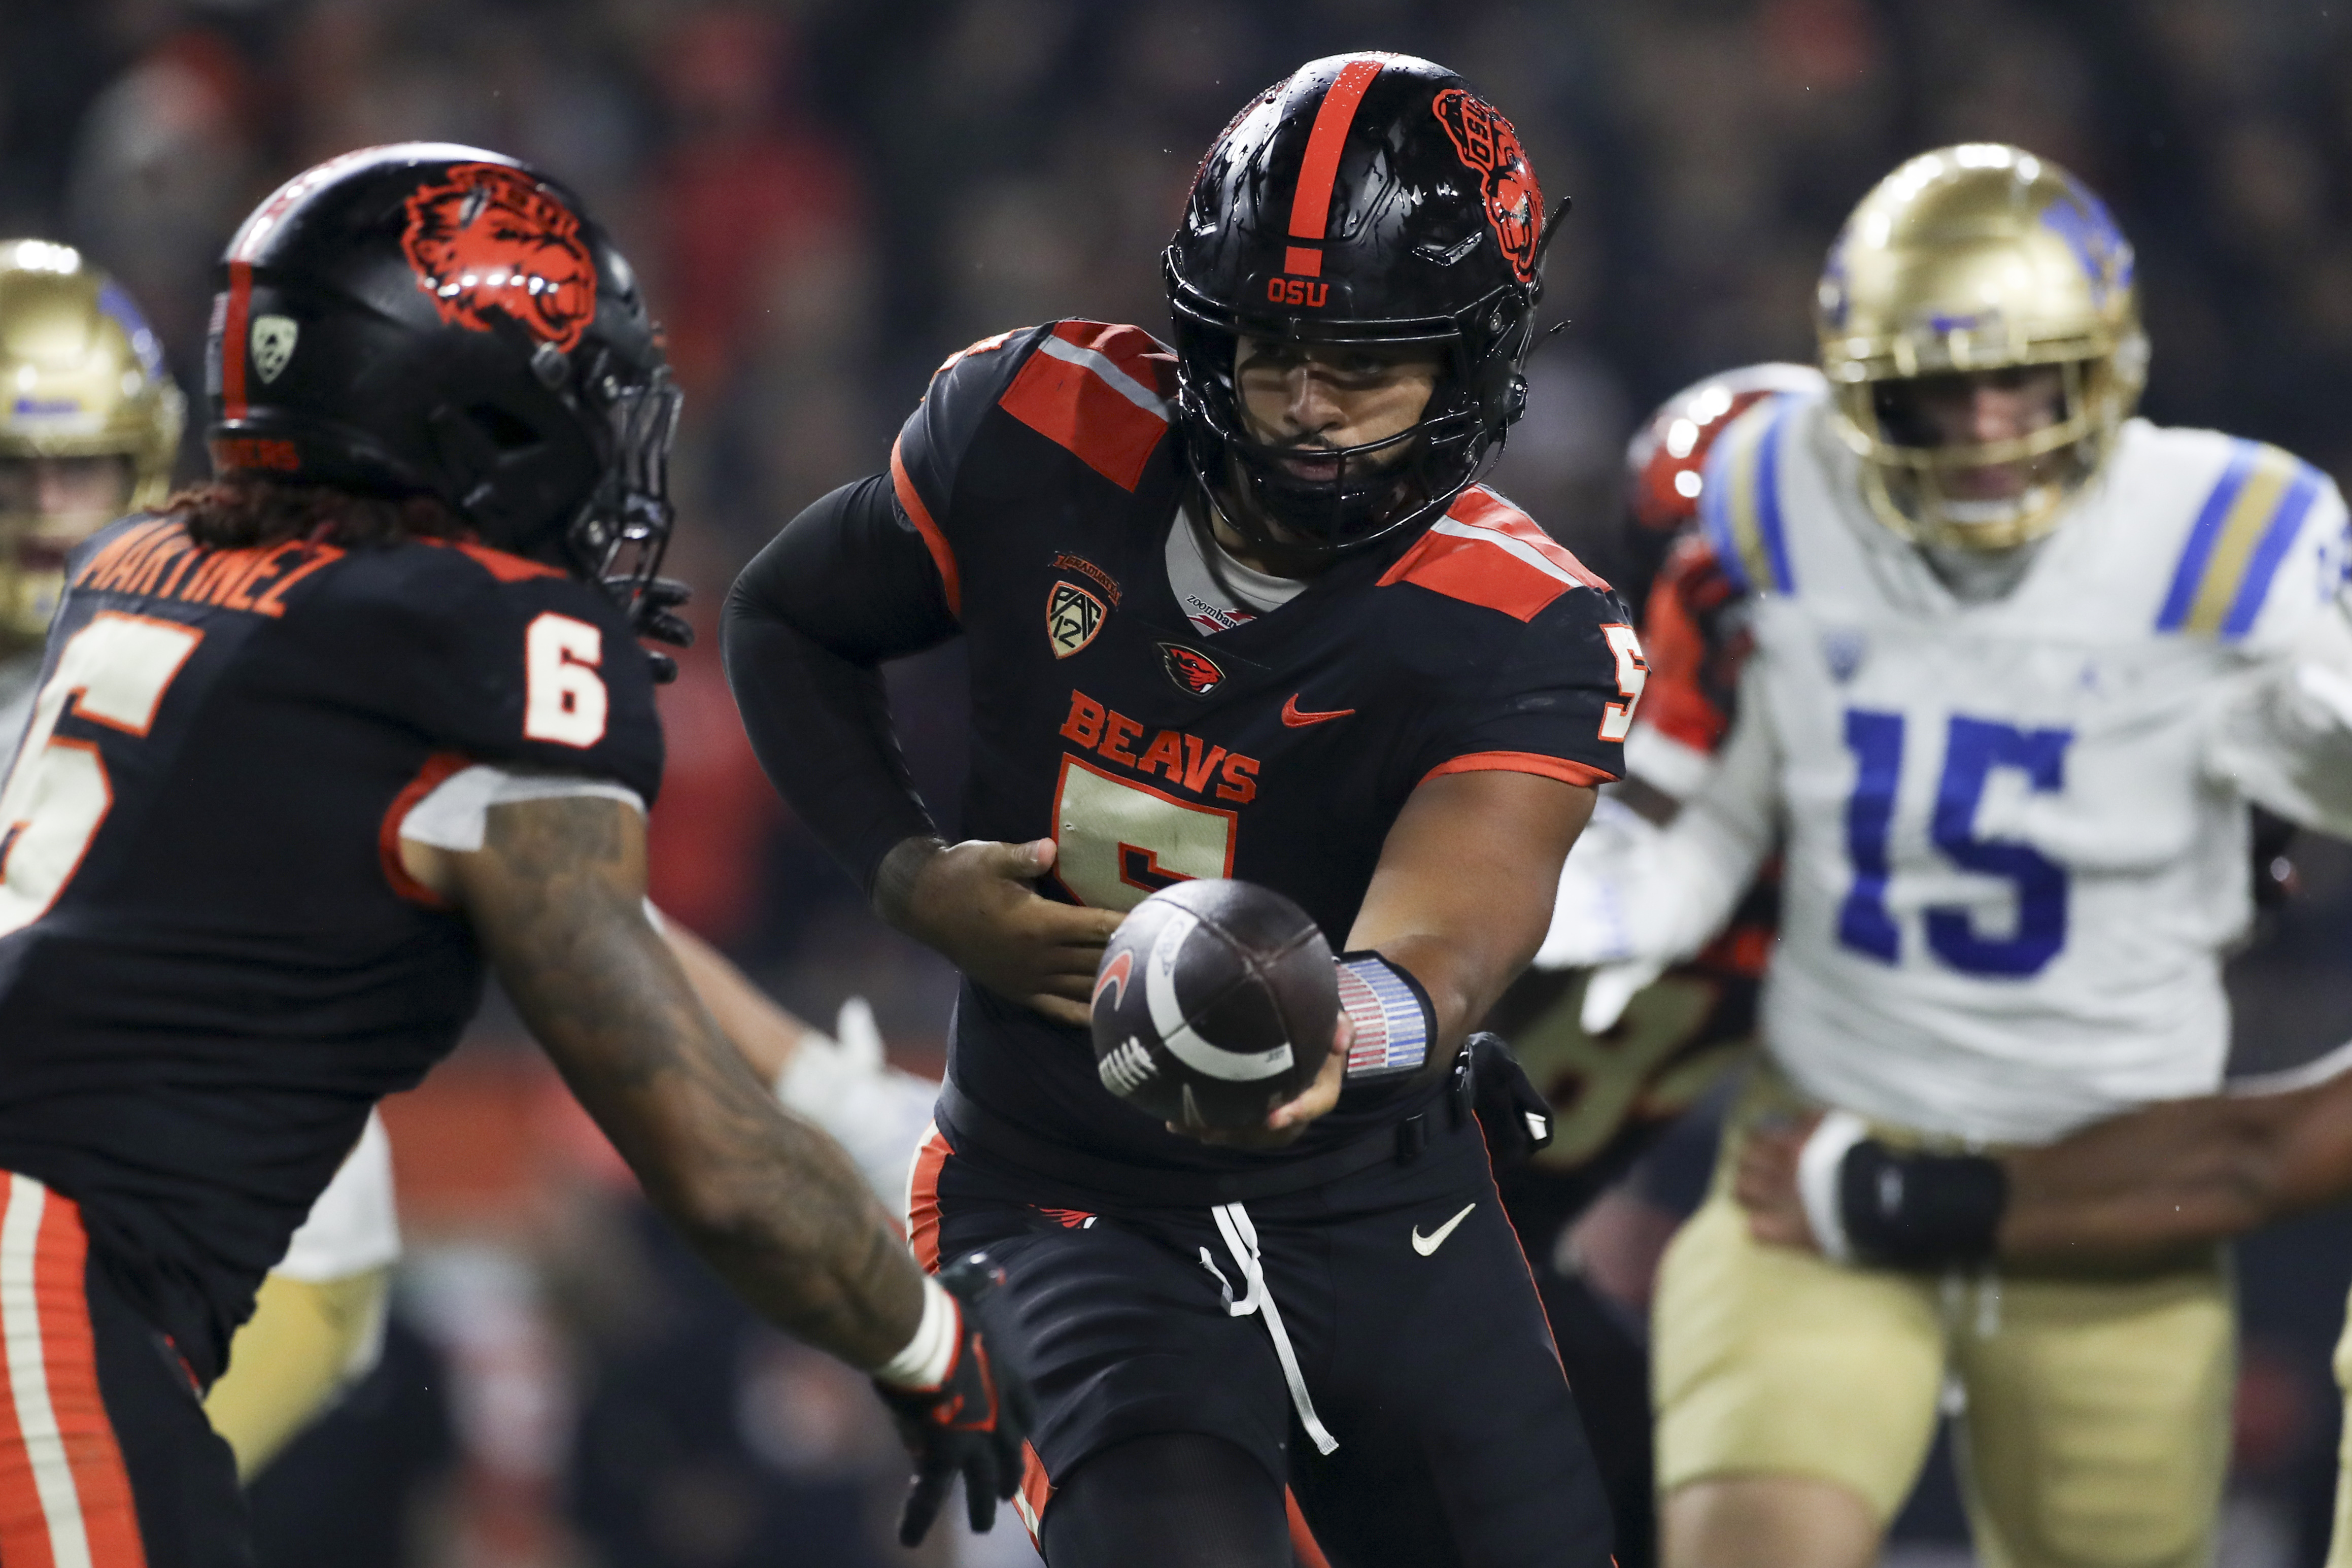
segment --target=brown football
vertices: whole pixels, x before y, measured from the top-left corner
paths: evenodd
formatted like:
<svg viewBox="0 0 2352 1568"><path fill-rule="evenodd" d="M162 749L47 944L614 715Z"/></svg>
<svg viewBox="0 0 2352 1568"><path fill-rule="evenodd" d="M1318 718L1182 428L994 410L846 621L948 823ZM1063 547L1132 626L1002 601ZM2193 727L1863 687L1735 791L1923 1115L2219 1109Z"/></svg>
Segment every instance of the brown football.
<svg viewBox="0 0 2352 1568"><path fill-rule="evenodd" d="M1331 1043L1339 1002L1332 953L1321 931L1297 904L1267 888L1227 879L1182 881L1149 897L1128 915L1108 943L1092 994L1091 1024L1098 1072L1107 1089L1155 1117L1182 1125L1234 1131L1260 1124L1272 1109L1304 1090L1322 1068Z"/></svg>

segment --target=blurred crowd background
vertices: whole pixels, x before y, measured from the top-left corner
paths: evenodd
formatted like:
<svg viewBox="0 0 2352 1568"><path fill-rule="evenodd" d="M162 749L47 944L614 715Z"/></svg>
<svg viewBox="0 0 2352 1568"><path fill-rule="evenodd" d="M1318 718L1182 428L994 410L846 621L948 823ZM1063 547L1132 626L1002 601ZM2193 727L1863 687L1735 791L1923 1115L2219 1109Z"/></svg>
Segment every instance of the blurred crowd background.
<svg viewBox="0 0 2352 1568"><path fill-rule="evenodd" d="M1569 325L1533 362L1530 415L1512 437L1496 482L1604 573L1620 554L1623 442L1643 411L1696 375L1760 358L1810 359L1811 289L1835 226L1874 181L1911 152L1956 140L2011 140L2066 163L2105 195L2136 244L2155 354L2147 412L2276 441L2352 480L2352 16L2310 0L9 0L0 7L0 233L71 240L117 273L148 309L184 384L197 392L215 259L241 215L287 174L346 148L421 137L495 146L553 171L583 194L646 276L687 394L676 573L697 583L702 641L663 700L673 760L654 826L656 899L820 1024L850 994L871 997L896 1057L935 1072L953 982L939 963L883 929L766 787L740 733L709 633L732 572L803 504L884 465L893 432L942 357L983 334L1067 314L1165 327L1156 260L1200 152L1247 97L1309 57L1369 47L1429 55L1466 74L1514 118L1549 196L1576 204L1549 261L1547 316ZM261 1489L266 1561L496 1567L881 1563L899 1474L892 1441L856 1379L749 1324L646 1219L613 1159L494 1005L459 1057L391 1110L411 1250L385 1367ZM2352 1226L2325 1215L2242 1247L2248 1339L2228 1562L2318 1563L2338 1417L2326 1367L2352 1265ZM2296 1059L2352 1033L2352 854L2305 842L2302 897L2238 965L2242 1058ZM897 672L893 694L916 773L952 826L962 695L952 647ZM1948 1484L1931 1479L1898 1535L1912 1561L1968 1560ZM942 1542L925 1561L1023 1562L1017 1530L987 1543Z"/></svg>

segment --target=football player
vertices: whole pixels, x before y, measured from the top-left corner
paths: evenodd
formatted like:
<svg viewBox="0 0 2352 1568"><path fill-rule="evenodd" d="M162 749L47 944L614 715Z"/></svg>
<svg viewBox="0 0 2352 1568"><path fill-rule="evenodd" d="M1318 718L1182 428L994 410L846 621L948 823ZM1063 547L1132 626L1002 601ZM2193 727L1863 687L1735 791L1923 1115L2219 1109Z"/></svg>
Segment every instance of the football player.
<svg viewBox="0 0 2352 1568"><path fill-rule="evenodd" d="M2011 147L1968 145L1921 155L1864 200L1833 249L1818 297L1826 394L1751 411L1725 434L1709 462L1701 502L1716 558L1754 598L1737 721L1715 766L1626 891L1628 948L1653 967L1701 946L1777 844L1783 849L1782 923L1761 1006L1769 1062L1735 1113L1714 1194L1668 1250L1655 1314L1660 1477L1668 1563L1866 1563L1926 1455L1948 1380L1966 1398L1966 1477L1979 1552L2000 1562L2188 1563L2208 1556L2225 1462L2233 1331L2227 1282L2211 1249L2098 1281L2026 1278L1964 1255L1938 1273L1853 1266L1903 1260L1868 1240L1825 1259L1759 1245L1729 1190L1748 1129L1826 1106L1901 1147L2033 1146L2117 1110L2217 1086L2228 1035L2219 957L2248 921L2248 802L2327 831L2352 831L2352 643L2336 599L2346 514L2332 483L2281 451L2206 432L2158 429L2129 417L2146 371L2127 245L2095 196L2050 163Z"/></svg>
<svg viewBox="0 0 2352 1568"><path fill-rule="evenodd" d="M1042 1413L1020 1504L1054 1564L1288 1564L1285 1489L1333 1563L1602 1563L1609 1525L1577 1416L1454 1068L1463 1038L1541 940L1561 859L1619 759L1642 679L1638 640L1614 595L1476 475L1521 407L1546 214L1509 121L1448 70L1412 57L1370 54L1316 60L1250 102L1204 157L1163 265L1177 334L1172 353L1138 328L1066 320L984 339L941 367L880 474L827 496L789 523L739 580L725 620L730 679L770 775L894 924L938 948L965 973L934 1135L917 1167L911 1231L925 1261L985 1245L1005 1268L1011 1312L1032 1353ZM1161 1125L1104 1090L1085 1026L1096 964L1123 910L1177 879L1231 875L1297 899L1334 938L1351 1034L1314 1086L1230 1145ZM961 633L971 648L972 755L959 844L943 843L898 758L877 667Z"/></svg>
<svg viewBox="0 0 2352 1568"><path fill-rule="evenodd" d="M165 500L184 418L184 401L137 305L120 285L71 247L37 239L0 242L0 384L8 393L0 418L0 743L12 752L32 712L47 630L64 592L66 558L91 534L131 510L152 510ZM206 1413L236 1453L240 1475L249 1478L341 1388L373 1364L380 1343L390 1264L399 1253L387 1138L375 1117L260 1288L254 1314L238 1331L234 1365L207 1393Z"/></svg>
<svg viewBox="0 0 2352 1568"><path fill-rule="evenodd" d="M410 1086L457 1040L489 963L572 1087L669 1216L743 1296L781 1324L874 1373L919 1460L902 1530L919 1535L960 1472L977 1526L1014 1480L1026 1390L982 1331L983 1258L924 1279L840 1149L777 1106L702 1008L644 912L644 807L658 783L662 744L640 633L677 639L676 590L653 577L669 526L665 466L677 404L631 269L567 191L501 155L437 143L347 153L294 178L254 212L230 244L207 349L215 483L104 530L71 556L28 727L0 795L0 1321L10 1394L0 1426L0 1559L172 1565L245 1561L234 1464L198 1405L261 1281L387 1091Z"/></svg>

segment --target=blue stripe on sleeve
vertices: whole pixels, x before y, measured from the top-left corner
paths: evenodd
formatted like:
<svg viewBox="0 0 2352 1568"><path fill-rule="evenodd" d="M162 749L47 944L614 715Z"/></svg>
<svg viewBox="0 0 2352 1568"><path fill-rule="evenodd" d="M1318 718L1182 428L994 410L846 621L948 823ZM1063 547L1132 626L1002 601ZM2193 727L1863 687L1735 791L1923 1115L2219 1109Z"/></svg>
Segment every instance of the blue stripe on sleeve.
<svg viewBox="0 0 2352 1568"><path fill-rule="evenodd" d="M2180 629L2196 600L2198 590L2226 517L2247 479L2260 448L2256 442L2233 440L2231 459L2197 517L2156 624L2158 631L2176 631Z"/></svg>
<svg viewBox="0 0 2352 1568"><path fill-rule="evenodd" d="M2221 629L2224 639L2242 638L2252 628L2264 603L2273 579L2319 491L2321 475L2310 466L2298 463L2294 478L2278 505L2247 565L2238 591Z"/></svg>
<svg viewBox="0 0 2352 1568"><path fill-rule="evenodd" d="M1779 451L1788 417L1800 400L1794 397L1778 397L1771 422L1759 442L1756 497L1758 526L1777 590L1784 595L1794 593L1793 576L1790 566L1778 487Z"/></svg>

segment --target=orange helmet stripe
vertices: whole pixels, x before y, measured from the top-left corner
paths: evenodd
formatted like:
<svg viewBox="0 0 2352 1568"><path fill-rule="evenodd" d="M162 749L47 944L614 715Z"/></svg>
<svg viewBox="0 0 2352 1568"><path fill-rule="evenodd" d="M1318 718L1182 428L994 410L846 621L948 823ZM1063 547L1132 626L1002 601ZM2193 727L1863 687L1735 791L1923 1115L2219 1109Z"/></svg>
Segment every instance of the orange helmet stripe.
<svg viewBox="0 0 2352 1568"><path fill-rule="evenodd" d="M1318 244L1324 240L1341 148L1362 96L1385 63L1380 57L1357 58L1344 67L1322 100L1310 132L1295 193L1288 227L1289 237ZM1292 245L1286 249L1285 271L1309 277L1320 276L1321 252Z"/></svg>

